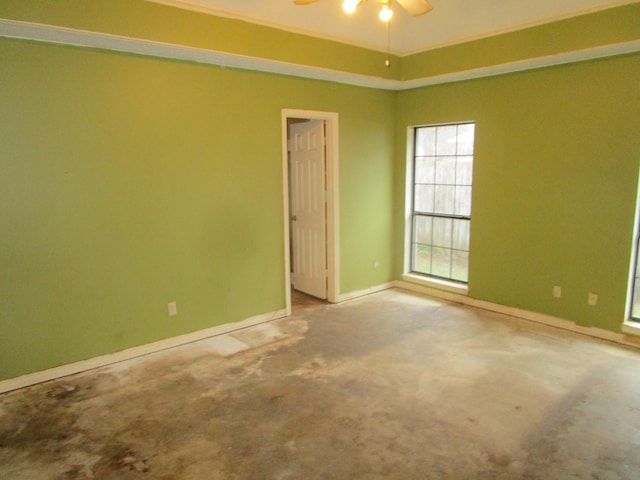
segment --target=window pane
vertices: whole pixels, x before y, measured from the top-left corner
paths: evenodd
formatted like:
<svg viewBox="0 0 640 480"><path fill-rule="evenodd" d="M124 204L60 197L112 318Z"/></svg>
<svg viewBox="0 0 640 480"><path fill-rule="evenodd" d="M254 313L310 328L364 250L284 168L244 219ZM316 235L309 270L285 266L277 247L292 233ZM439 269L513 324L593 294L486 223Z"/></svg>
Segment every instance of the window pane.
<svg viewBox="0 0 640 480"><path fill-rule="evenodd" d="M435 217L433 219L433 244L434 246L450 248L452 247L452 228L453 220L449 218Z"/></svg>
<svg viewBox="0 0 640 480"><path fill-rule="evenodd" d="M430 126L415 128L415 148L413 160L413 208L411 218L411 271L426 275L431 275L463 282L468 282L468 266L470 235L470 217L471 213L474 133L474 124Z"/></svg>
<svg viewBox="0 0 640 480"><path fill-rule="evenodd" d="M431 185L415 185L414 202L414 210L418 212L434 212L434 198L435 186Z"/></svg>
<svg viewBox="0 0 640 480"><path fill-rule="evenodd" d="M435 183L439 184L454 185L456 182L456 157L436 157L435 168Z"/></svg>
<svg viewBox="0 0 640 480"><path fill-rule="evenodd" d="M434 210L431 211L435 213L448 214L454 214L455 200L455 186L449 186L435 185L435 203Z"/></svg>
<svg viewBox="0 0 640 480"><path fill-rule="evenodd" d="M468 260L469 256L468 252L461 251L457 250L453 250L452 253L451 278L459 281L466 282L468 281Z"/></svg>
<svg viewBox="0 0 640 480"><path fill-rule="evenodd" d="M435 247L432 250L432 263L431 274L437 276L446 278L450 278L451 268L451 249Z"/></svg>
<svg viewBox="0 0 640 480"><path fill-rule="evenodd" d="M456 185L472 185L472 174L473 156L458 156L456 164Z"/></svg>
<svg viewBox="0 0 640 480"><path fill-rule="evenodd" d="M471 187L467 186L459 186L455 188L455 208L454 213L457 215L470 216L471 212Z"/></svg>
<svg viewBox="0 0 640 480"><path fill-rule="evenodd" d="M436 132L436 155L456 155L456 149L457 125L449 125L447 126L438 126Z"/></svg>
<svg viewBox="0 0 640 480"><path fill-rule="evenodd" d="M431 274L431 251L432 247L428 245L414 244L413 247L413 254L412 256L413 260L412 271L418 272L426 274Z"/></svg>
<svg viewBox="0 0 640 480"><path fill-rule="evenodd" d="M415 179L415 183L426 183L431 184L435 183L435 157L420 157L416 158Z"/></svg>
<svg viewBox="0 0 640 480"><path fill-rule="evenodd" d="M474 144L475 124L463 124L458 126L458 130L457 143L458 144L457 153L459 155L472 155L474 151Z"/></svg>
<svg viewBox="0 0 640 480"><path fill-rule="evenodd" d="M640 295L639 297L640 289L640 285L637 278L636 278L633 295L633 300L632 311L631 316L635 319L640 319Z"/></svg>
<svg viewBox="0 0 640 480"><path fill-rule="evenodd" d="M414 222L414 235L413 242L418 243L429 245L433 244L432 243L432 227L433 217L416 216Z"/></svg>
<svg viewBox="0 0 640 480"><path fill-rule="evenodd" d="M435 155L435 144L436 132L434 128L420 128L416 130L416 137L415 156L431 156Z"/></svg>
<svg viewBox="0 0 640 480"><path fill-rule="evenodd" d="M453 222L453 235L452 243L453 249L469 251L470 224L470 220L464 220L454 219Z"/></svg>

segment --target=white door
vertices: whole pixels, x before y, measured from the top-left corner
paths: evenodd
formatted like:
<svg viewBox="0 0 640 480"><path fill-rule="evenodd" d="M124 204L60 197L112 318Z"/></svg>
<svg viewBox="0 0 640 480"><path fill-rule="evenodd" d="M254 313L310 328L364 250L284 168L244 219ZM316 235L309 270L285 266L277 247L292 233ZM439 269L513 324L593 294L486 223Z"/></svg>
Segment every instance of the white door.
<svg viewBox="0 0 640 480"><path fill-rule="evenodd" d="M325 122L321 120L314 120L306 122L291 124L289 145L290 157L290 172L291 194L290 202L292 250L292 282L295 289L321 299L327 299L326 205L325 200Z"/></svg>

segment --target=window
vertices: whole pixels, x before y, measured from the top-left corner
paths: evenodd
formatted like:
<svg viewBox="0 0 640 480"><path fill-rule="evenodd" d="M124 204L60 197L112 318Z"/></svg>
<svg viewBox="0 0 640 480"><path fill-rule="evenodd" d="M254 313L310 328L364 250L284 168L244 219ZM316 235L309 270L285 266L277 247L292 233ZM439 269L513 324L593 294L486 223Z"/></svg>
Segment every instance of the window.
<svg viewBox="0 0 640 480"><path fill-rule="evenodd" d="M634 321L640 322L640 251L638 250L640 247L640 188L638 191L636 218L636 222L634 226L635 238L632 253L633 262L632 266L631 289L631 293L629 313L629 318Z"/></svg>
<svg viewBox="0 0 640 480"><path fill-rule="evenodd" d="M638 245L640 238L637 238L636 241L634 269L632 293L632 299L630 316L632 320L640 321L640 257L638 254Z"/></svg>
<svg viewBox="0 0 640 480"><path fill-rule="evenodd" d="M475 124L471 123L418 127L414 131L413 161L411 184L412 188L410 218L411 243L410 264L410 272L461 282L468 282L468 269L470 234L472 180Z"/></svg>

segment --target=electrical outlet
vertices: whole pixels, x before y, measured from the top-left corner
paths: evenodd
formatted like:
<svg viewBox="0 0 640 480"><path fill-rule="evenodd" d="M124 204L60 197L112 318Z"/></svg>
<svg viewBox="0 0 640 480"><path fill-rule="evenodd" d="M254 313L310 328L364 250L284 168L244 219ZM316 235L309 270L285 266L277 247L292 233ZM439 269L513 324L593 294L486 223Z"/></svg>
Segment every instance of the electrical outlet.
<svg viewBox="0 0 640 480"><path fill-rule="evenodd" d="M553 289L553 297L558 298L560 298L562 294L562 291L561 286L554 286Z"/></svg>
<svg viewBox="0 0 640 480"><path fill-rule="evenodd" d="M588 295L588 305L593 306L597 305L598 300L598 296L596 293L590 292Z"/></svg>
<svg viewBox="0 0 640 480"><path fill-rule="evenodd" d="M172 302L168 303L168 314L169 316L173 316L177 315L177 303L175 302Z"/></svg>

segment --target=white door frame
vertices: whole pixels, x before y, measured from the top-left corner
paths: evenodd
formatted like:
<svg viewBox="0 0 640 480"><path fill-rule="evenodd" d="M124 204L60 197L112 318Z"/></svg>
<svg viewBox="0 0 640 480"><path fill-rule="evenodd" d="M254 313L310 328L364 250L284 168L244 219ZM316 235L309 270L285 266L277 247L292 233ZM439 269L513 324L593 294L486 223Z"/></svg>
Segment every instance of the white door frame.
<svg viewBox="0 0 640 480"><path fill-rule="evenodd" d="M333 112L326 112L291 109L283 109L281 118L282 126L283 174L284 236L285 284L286 314L291 316L290 233L289 189L288 143L288 137L287 118L295 118L324 120L326 127L326 167L327 189L327 213L326 217L327 227L327 301L337 303L339 299L339 222L338 195L339 191L338 170L338 114Z"/></svg>

